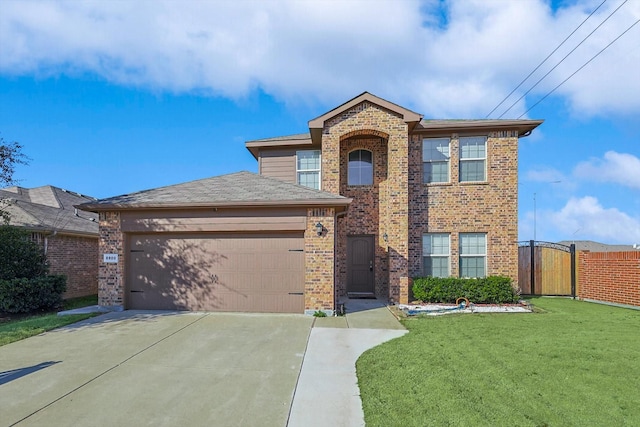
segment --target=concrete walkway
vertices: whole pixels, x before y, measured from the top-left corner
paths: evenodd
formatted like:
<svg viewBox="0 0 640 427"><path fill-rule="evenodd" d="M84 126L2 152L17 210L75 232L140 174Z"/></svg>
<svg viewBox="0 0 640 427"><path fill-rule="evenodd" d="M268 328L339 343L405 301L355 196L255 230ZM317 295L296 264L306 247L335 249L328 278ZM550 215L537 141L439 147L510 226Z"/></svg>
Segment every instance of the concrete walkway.
<svg viewBox="0 0 640 427"><path fill-rule="evenodd" d="M316 318L312 329L294 397L288 427L331 425L348 427L364 426L364 416L357 381L355 363L359 356L367 350L387 341L402 336L407 332L382 302L375 300L347 300L345 303L347 315L340 317Z"/></svg>

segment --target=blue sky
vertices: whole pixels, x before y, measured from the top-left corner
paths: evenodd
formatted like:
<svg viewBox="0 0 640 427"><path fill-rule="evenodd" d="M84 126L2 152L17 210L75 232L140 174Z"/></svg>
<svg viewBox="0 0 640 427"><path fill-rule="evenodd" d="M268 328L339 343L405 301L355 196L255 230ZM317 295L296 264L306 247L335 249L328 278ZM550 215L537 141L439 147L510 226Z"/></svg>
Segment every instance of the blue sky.
<svg viewBox="0 0 640 427"><path fill-rule="evenodd" d="M592 12L596 11L559 50L490 117L496 118L557 63L557 67L502 117L517 118L628 28L632 28L523 117L545 119L545 123L519 144L519 239L533 239L534 216L537 240L593 240L611 243L640 243L640 83L640 23L640 0L600 0L550 1L537 0L365 1L323 2L305 1L81 2L4 0L0 11L0 135L7 141L19 141L32 162L16 170L16 177L25 188L49 184L100 198L242 170L257 171L257 163L243 146L246 140L305 132L308 121L366 90L431 118L483 118ZM559 62L618 7L616 12L563 61Z"/></svg>

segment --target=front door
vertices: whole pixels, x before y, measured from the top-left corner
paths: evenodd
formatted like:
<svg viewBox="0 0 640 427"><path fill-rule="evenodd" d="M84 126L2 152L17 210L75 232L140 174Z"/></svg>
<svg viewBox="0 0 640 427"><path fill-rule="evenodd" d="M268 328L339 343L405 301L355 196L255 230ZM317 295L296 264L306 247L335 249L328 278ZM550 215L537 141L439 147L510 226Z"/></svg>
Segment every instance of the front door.
<svg viewBox="0 0 640 427"><path fill-rule="evenodd" d="M374 254L374 235L365 235L363 236L347 236L347 292L355 296L375 296Z"/></svg>

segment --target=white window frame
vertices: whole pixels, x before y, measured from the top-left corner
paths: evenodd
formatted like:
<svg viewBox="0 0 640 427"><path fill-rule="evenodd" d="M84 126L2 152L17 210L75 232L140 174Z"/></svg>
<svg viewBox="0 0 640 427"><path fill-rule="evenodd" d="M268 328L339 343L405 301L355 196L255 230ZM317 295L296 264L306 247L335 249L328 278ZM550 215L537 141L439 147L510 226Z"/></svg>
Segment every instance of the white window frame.
<svg viewBox="0 0 640 427"><path fill-rule="evenodd" d="M487 233L479 233L459 233L459 273L460 277L472 277L470 276L463 276L463 270L462 266L464 258L478 258L483 257L483 262L484 276L476 276L479 277L487 277ZM470 237L472 236L482 236L484 239L484 253L464 253L463 246L463 237Z"/></svg>
<svg viewBox="0 0 640 427"><path fill-rule="evenodd" d="M321 190L322 186L321 177L321 165L322 157L321 150L297 150L296 153L296 160L295 158L296 165L296 183L299 185L303 185L310 188ZM299 166L299 159L300 153L317 153L318 157L318 169L301 169ZM312 187L300 183L300 173L316 173L318 177L318 188Z"/></svg>
<svg viewBox="0 0 640 427"><path fill-rule="evenodd" d="M375 175L374 166L374 155L373 151L365 148L357 148L350 151L347 155L347 182L348 186L370 186L374 185L374 179ZM350 158L352 153L357 152L363 152L365 151L371 153L371 183L361 184L363 183L351 184L350 162L351 164Z"/></svg>
<svg viewBox="0 0 640 427"><path fill-rule="evenodd" d="M449 183L451 178L450 166L450 162L451 138L423 138L422 151L423 173L423 183ZM436 148L436 150L446 157L446 160L434 160L433 158L425 159L425 147L427 143L436 143L440 141L442 142L446 141L447 147L445 153ZM426 166L427 164L431 165L438 164L446 164L447 174L446 180L442 181L436 181L432 179L428 179L425 175ZM428 151L432 151L431 147Z"/></svg>
<svg viewBox="0 0 640 427"><path fill-rule="evenodd" d="M451 273L451 239L449 233L424 233L422 240L422 247L423 251L422 256L422 271L426 276L435 277L450 277ZM432 274L428 274L425 270L425 258L431 258L432 260L436 258L441 259L445 258L447 267L446 275L442 276L433 276ZM432 250L430 253L427 249L426 239L431 239L431 247L433 250L433 237L437 236L440 237L446 236L447 240L447 253L436 253ZM433 273L433 268L430 272Z"/></svg>
<svg viewBox="0 0 640 427"><path fill-rule="evenodd" d="M487 182L487 146L488 138L485 136L472 136L468 137L459 137L459 182ZM479 180L471 180L463 179L463 168L462 166L464 162L477 162L482 160L483 164L483 179ZM463 143L465 140L469 141L476 140L480 140L481 138L484 142L484 157L463 157Z"/></svg>

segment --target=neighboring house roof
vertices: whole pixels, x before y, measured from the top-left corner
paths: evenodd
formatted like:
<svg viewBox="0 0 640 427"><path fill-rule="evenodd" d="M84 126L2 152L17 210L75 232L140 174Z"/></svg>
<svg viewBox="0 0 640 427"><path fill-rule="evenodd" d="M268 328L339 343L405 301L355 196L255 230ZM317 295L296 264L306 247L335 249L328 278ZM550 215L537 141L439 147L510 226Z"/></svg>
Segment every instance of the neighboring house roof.
<svg viewBox="0 0 640 427"><path fill-rule="evenodd" d="M346 207L352 199L330 193L313 189L248 172L243 171L235 173L203 179L99 200L78 205L80 210L98 211L144 208L165 208L255 206L323 206Z"/></svg>
<svg viewBox="0 0 640 427"><path fill-rule="evenodd" d="M4 209L11 215L9 224L27 228L33 231L54 232L87 235L98 235L98 215L91 213L77 213L74 205L97 200L94 198L69 191L49 185L30 189L16 186L3 189L0 189L0 199L4 200L7 205Z"/></svg>
<svg viewBox="0 0 640 427"><path fill-rule="evenodd" d="M576 241L562 241L557 243L568 246L575 242L576 250L582 251L601 252L617 252L630 251L640 249L640 247L635 247L632 245L613 245L607 244L586 240Z"/></svg>

